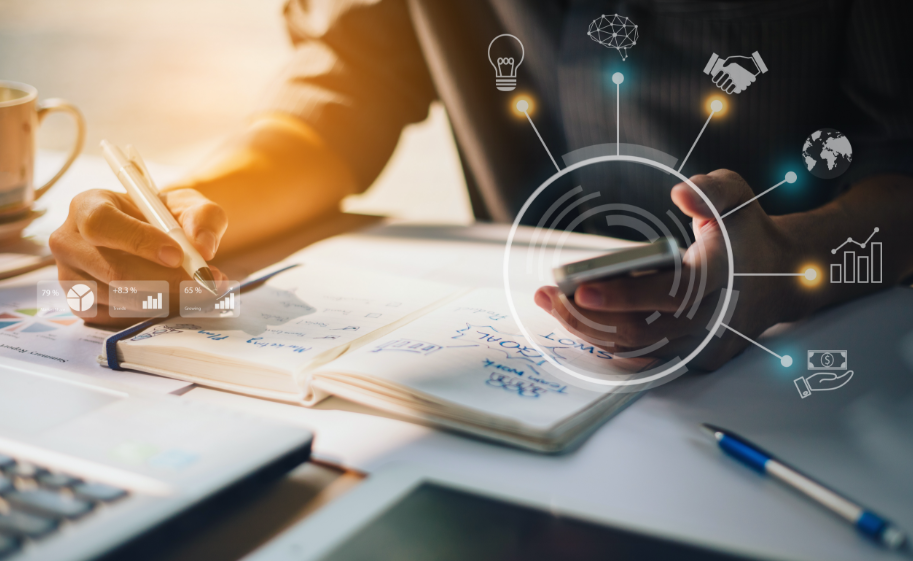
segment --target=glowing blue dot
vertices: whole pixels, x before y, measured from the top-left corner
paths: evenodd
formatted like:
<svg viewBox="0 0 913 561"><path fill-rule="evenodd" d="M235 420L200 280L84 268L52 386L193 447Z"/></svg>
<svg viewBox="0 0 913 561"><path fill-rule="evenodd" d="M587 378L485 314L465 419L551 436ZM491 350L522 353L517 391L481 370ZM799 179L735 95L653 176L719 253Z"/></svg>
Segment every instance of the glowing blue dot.
<svg viewBox="0 0 913 561"><path fill-rule="evenodd" d="M782 366L785 367L790 367L793 363L793 359L788 355L783 355L780 361Z"/></svg>
<svg viewBox="0 0 913 561"><path fill-rule="evenodd" d="M786 173L785 178L787 182L791 184L796 182L797 178L797 174L791 171Z"/></svg>
<svg viewBox="0 0 913 561"><path fill-rule="evenodd" d="M618 72L617 72L613 74L612 79L614 83L619 85L624 82L624 77L622 73Z"/></svg>

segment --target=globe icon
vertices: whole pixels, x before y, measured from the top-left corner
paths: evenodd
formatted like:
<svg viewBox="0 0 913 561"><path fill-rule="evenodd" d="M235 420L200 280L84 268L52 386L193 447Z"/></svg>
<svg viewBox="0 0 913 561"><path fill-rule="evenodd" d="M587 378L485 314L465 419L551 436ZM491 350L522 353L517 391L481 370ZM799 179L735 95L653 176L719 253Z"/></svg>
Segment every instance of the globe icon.
<svg viewBox="0 0 913 561"><path fill-rule="evenodd" d="M848 169L852 159L852 148L848 139L840 132L834 129L824 128L812 133L804 143L802 149L803 160L809 172L820 179L831 179L840 176Z"/></svg>

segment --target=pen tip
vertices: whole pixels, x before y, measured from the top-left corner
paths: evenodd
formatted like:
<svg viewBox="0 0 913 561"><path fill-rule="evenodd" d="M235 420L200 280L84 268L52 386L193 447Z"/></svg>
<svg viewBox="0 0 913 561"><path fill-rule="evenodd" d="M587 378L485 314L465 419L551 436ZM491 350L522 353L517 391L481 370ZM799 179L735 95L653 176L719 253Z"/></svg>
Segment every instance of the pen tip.
<svg viewBox="0 0 913 561"><path fill-rule="evenodd" d="M202 267L193 274L195 280L204 288L215 296L219 297L215 280L211 271L208 267Z"/></svg>
<svg viewBox="0 0 913 561"><path fill-rule="evenodd" d="M720 428L710 424L702 423L700 426L704 431L718 441L723 433L723 432Z"/></svg>
<svg viewBox="0 0 913 561"><path fill-rule="evenodd" d="M902 548L906 548L909 544L908 538L904 532L898 528L890 524L883 532L881 537L884 544L891 549L897 550Z"/></svg>

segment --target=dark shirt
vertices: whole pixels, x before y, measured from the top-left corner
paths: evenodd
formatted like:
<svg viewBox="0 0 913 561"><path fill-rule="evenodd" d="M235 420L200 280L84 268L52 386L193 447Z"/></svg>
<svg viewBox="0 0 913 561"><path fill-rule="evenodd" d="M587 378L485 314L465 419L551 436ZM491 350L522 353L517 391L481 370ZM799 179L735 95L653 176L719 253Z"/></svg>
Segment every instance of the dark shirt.
<svg viewBox="0 0 913 561"><path fill-rule="evenodd" d="M680 164L707 119L706 99L716 93L728 102L727 114L713 118L681 172L688 176L725 167L740 173L758 194L782 180L786 171L796 171L800 181L777 189L759 200L770 214L797 212L820 206L845 187L865 177L884 172L913 173L913 48L908 23L913 20L913 3L908 0L789 0L721 1L646 0L615 3L565 0L291 0L284 10L296 54L268 100L266 109L288 112L306 121L350 164L363 188L370 185L390 156L404 125L425 119L429 102L439 98L446 107L460 152L476 217L510 222L529 195L556 170L525 117L512 110L517 94L525 94L535 102L530 116L561 167L573 160L572 151L616 141L616 89L610 78L618 70L626 77L620 89L621 153L636 152L639 146L660 151ZM670 206L668 190L678 180L637 166L614 165L580 171L571 182L602 194L598 201L622 202L662 215ZM848 172L836 180L819 180L806 171L800 152L806 137L822 127L843 131L853 145L853 162ZM769 69L741 94L724 95L703 71L711 54L748 56L758 50ZM488 57L488 42L502 32L518 36L526 49L515 92L498 92ZM595 17L618 12L638 24L639 39L624 62L618 52L590 40L586 30ZM580 228L590 231L605 231L597 224Z"/></svg>

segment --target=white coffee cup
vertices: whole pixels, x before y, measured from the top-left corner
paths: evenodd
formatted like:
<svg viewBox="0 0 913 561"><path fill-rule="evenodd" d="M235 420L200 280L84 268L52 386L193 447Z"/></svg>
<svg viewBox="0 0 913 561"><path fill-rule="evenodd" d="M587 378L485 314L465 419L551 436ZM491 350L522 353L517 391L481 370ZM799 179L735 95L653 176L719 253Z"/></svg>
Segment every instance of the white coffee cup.
<svg viewBox="0 0 913 561"><path fill-rule="evenodd" d="M0 222L6 222L20 219L29 213L35 201L47 192L49 188L57 182L72 164L81 151L85 137L85 122L79 110L73 105L63 99L49 99L41 102L37 100L37 91L34 87L16 82L0 81ZM36 189L34 185L34 165L37 146L36 132L44 118L52 112L65 112L74 118L77 128L76 141L62 168L49 181Z"/></svg>

